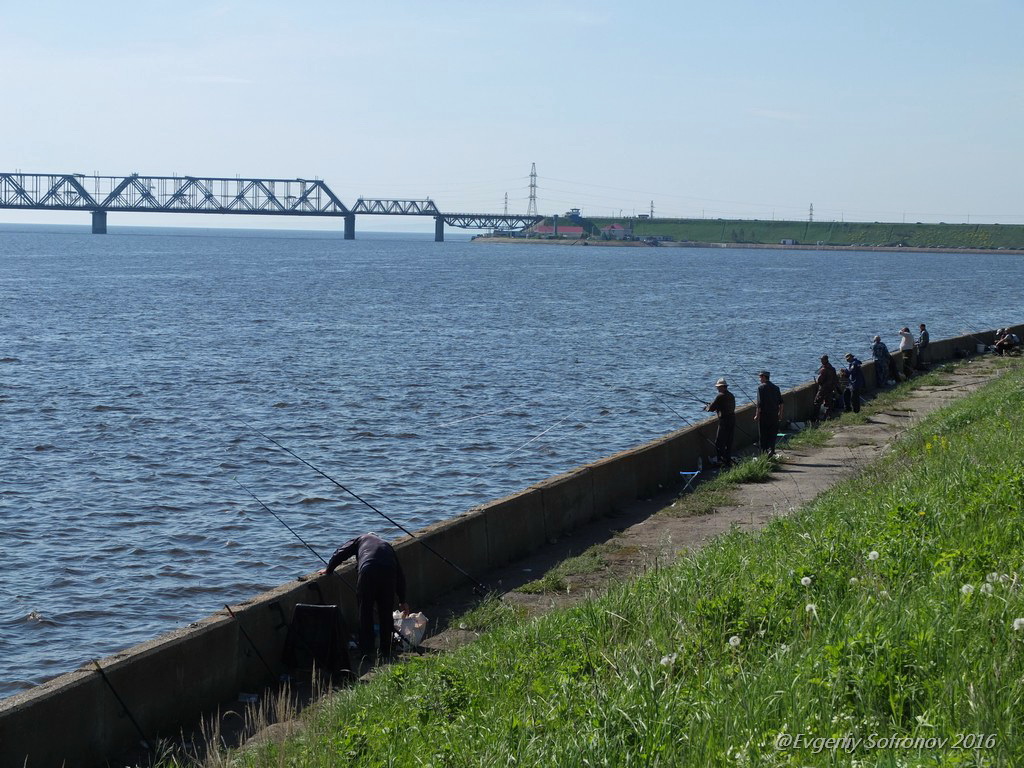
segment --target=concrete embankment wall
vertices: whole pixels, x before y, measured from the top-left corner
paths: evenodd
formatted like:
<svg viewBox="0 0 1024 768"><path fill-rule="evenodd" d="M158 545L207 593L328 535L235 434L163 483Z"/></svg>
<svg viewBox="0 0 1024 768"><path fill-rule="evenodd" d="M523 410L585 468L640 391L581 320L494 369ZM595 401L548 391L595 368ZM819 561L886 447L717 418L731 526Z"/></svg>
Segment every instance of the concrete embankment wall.
<svg viewBox="0 0 1024 768"><path fill-rule="evenodd" d="M225 611L100 661L102 675L91 664L0 702L0 766L37 768L93 766L137 744L143 738L172 737L218 706L239 709L238 693L258 691L286 671L282 659L288 624L296 603L337 604L354 627L354 569L351 563L337 572L342 578L311 577L286 584ZM410 581L409 603L420 606L465 583L467 579L438 556L443 554L475 578L537 550L546 542L632 502L679 484L679 471L692 471L713 454L715 423L712 419L536 484L515 495L487 503L454 518L430 526L394 544ZM962 352L974 353L979 342L992 344L992 331L932 342L929 361L949 360ZM785 418L805 422L811 415L814 387L810 383L785 392ZM737 409L737 449L752 443L756 432L752 405ZM864 363L867 392L874 390L874 365ZM1015 330L1024 336L1024 325Z"/></svg>

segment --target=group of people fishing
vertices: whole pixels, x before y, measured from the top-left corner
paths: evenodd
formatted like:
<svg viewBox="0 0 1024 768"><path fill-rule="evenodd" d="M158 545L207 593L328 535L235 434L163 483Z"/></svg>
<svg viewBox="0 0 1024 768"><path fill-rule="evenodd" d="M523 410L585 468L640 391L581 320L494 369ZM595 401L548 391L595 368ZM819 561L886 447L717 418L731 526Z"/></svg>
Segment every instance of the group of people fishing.
<svg viewBox="0 0 1024 768"><path fill-rule="evenodd" d="M779 424L782 420L784 407L783 397L780 388L770 381L770 371L763 370L758 373L759 381L755 403L754 419L758 426L758 441L760 450L771 456L775 455ZM728 384L725 378L719 378L716 383L717 396L710 402L706 404L704 410L717 413L718 419L718 428L715 442L716 460L719 467L728 467L733 465L732 451L736 424L735 413L736 402L734 394L728 389Z"/></svg>
<svg viewBox="0 0 1024 768"><path fill-rule="evenodd" d="M815 380L816 388L812 421L817 422L828 417L833 410L859 412L865 383L862 362L852 353L846 353L845 358L846 365L838 370L831 364L827 354L822 355ZM875 362L876 386L881 389L890 383L910 378L916 369L923 371L930 339L925 323L920 323L917 340L906 325L899 332L900 340L898 350L900 365L878 334L874 336L871 351ZM758 426L758 444L761 452L770 456L775 455L779 426L783 417L783 399L779 387L770 381L770 371L763 370L758 373L759 383L756 396L754 418ZM732 450L735 431L735 396L729 391L726 379L721 378L716 381L717 396L703 409L718 414L718 428L715 442L716 460L719 467L728 467L733 465Z"/></svg>
<svg viewBox="0 0 1024 768"><path fill-rule="evenodd" d="M340 547L330 559L322 574L331 574L343 562L355 555L357 562L357 595L359 615L359 645L364 655L388 658L394 654L392 616L397 595L401 612L407 614L405 576L393 548L375 534L369 533L355 538ZM815 380L816 386L812 422L820 422L836 410L859 412L865 383L861 360L849 351L845 356L845 366L837 370L831 363L827 354L822 355ZM926 325L921 322L916 340L907 326L900 328L897 354L891 353L878 334L873 337L871 351L874 362L877 389L907 379L925 368L930 340ZM760 370L753 417L758 427L758 444L761 452L770 456L775 455L779 427L783 418L784 405L781 390L773 383L769 370ZM736 423L736 399L724 377L716 381L717 396L704 406L704 410L718 414L718 427L715 443L717 465L723 468L734 465L732 453ZM998 355L1021 346L1021 339L1008 329L998 329L994 348ZM379 649L376 642L375 633L379 638Z"/></svg>

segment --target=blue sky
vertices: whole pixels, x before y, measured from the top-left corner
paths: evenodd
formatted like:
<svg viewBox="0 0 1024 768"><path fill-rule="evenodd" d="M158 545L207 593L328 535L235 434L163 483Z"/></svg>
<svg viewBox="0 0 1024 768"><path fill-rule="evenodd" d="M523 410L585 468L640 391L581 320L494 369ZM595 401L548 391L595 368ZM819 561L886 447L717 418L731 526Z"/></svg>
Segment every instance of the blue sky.
<svg viewBox="0 0 1024 768"><path fill-rule="evenodd" d="M578 206L589 215L647 212L653 200L655 215L805 219L812 203L818 220L1024 222L1024 56L1019 40L1024 21L1022 0L857 2L634 2L555 0L491 3L436 0L432 3L300 2L1 2L0 82L5 103L0 120L0 169L33 172L221 176L322 177L347 204L359 196L432 197L444 211L500 212L507 192L510 211L526 211L530 163L537 163L539 211L550 215ZM54 214L28 216L2 210L0 221L57 221ZM182 225L185 217L162 217L155 224ZM110 224L142 224L126 215Z"/></svg>

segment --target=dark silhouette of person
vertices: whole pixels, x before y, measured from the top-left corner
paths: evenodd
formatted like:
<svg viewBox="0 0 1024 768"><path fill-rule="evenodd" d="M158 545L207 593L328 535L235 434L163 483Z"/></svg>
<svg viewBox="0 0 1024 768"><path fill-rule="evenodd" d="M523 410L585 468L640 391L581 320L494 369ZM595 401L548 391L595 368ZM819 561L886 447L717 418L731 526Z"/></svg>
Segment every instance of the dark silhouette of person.
<svg viewBox="0 0 1024 768"><path fill-rule="evenodd" d="M406 601L406 580L396 553L391 545L373 533L367 533L348 541L335 551L322 573L331 575L340 564L354 555L357 563L357 585L356 590L359 615L359 642L362 653L372 658L374 651L374 619L375 610L378 627L380 654L381 658L390 658L393 654L392 641L394 630L394 599L397 594L400 610L405 614L409 613Z"/></svg>
<svg viewBox="0 0 1024 768"><path fill-rule="evenodd" d="M757 392L756 406L754 418L758 423L759 445L761 452L774 457L778 433L778 428L783 416L784 404L783 398L779 387L770 381L770 371L763 370L758 374L760 382Z"/></svg>

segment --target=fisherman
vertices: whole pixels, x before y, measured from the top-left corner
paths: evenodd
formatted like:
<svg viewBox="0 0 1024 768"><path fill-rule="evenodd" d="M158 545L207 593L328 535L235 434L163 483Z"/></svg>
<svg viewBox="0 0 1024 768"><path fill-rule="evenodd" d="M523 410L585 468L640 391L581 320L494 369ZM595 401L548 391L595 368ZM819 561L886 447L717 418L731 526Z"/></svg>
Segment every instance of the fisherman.
<svg viewBox="0 0 1024 768"><path fill-rule="evenodd" d="M812 421L818 421L827 417L832 406L838 383L838 378L835 368L831 365L828 354L820 356L820 366L815 379L817 386L813 403L814 407Z"/></svg>
<svg viewBox="0 0 1024 768"><path fill-rule="evenodd" d="M863 374L861 361L851 353L846 353L845 358L847 365L848 379L847 386L850 392L850 405L854 413L859 413L860 409L861 396L865 383Z"/></svg>
<svg viewBox="0 0 1024 768"><path fill-rule="evenodd" d="M374 533L367 533L348 541L333 554L322 574L330 575L340 564L354 555L357 563L357 585L356 589L359 615L359 642L362 653L372 659L374 652L374 612L376 608L379 631L380 657L386 659L393 656L392 639L394 628L394 598L397 594L403 616L408 615L409 608L406 602L406 582L403 570L393 547Z"/></svg>
<svg viewBox="0 0 1024 768"><path fill-rule="evenodd" d="M775 456L775 448L778 435L778 428L783 416L784 403L780 389L770 381L770 371L763 370L758 373L760 382L757 391L754 419L758 422L759 446L762 453L766 453L770 456Z"/></svg>
<svg viewBox="0 0 1024 768"><path fill-rule="evenodd" d="M900 338L899 351L901 356L904 379L908 379L912 377L912 360L915 344L913 337L908 327L904 326L899 332Z"/></svg>
<svg viewBox="0 0 1024 768"><path fill-rule="evenodd" d="M877 388L881 389L887 385L891 374L892 364L892 358L887 346L881 339L878 334L873 337L872 349L872 356L875 363L876 383Z"/></svg>
<svg viewBox="0 0 1024 768"><path fill-rule="evenodd" d="M735 396L730 392L725 378L719 378L716 383L717 394L714 400L706 405L704 410L718 413L718 426L715 443L718 467L732 467L732 450L735 428Z"/></svg>
<svg viewBox="0 0 1024 768"><path fill-rule="evenodd" d="M924 370L926 354L926 350L930 343L929 334L924 323L921 323L919 327L919 336L916 343L917 351L917 366L918 370Z"/></svg>

